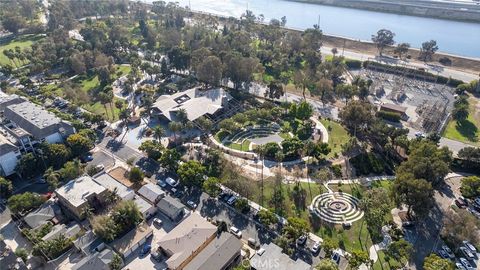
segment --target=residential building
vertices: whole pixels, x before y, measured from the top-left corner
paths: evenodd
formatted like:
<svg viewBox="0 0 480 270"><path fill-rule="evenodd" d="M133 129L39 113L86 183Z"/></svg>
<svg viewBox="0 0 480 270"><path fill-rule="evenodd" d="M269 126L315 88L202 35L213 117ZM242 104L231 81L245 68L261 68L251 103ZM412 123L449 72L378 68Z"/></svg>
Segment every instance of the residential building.
<svg viewBox="0 0 480 270"><path fill-rule="evenodd" d="M70 181L61 187L56 189L55 193L59 200L60 205L77 219L82 220L85 216L84 210L89 207L96 209L104 203L107 193L107 189L96 182L89 176L86 175Z"/></svg>
<svg viewBox="0 0 480 270"><path fill-rule="evenodd" d="M138 190L137 193L146 199L146 200L155 205L158 201L164 197L165 197L165 193L159 186L152 183L147 183Z"/></svg>
<svg viewBox="0 0 480 270"><path fill-rule="evenodd" d="M61 219L62 221L62 213L60 207L55 203L53 199L50 199L42 205L37 209L31 212L22 219L31 229L35 229L47 223L58 224Z"/></svg>
<svg viewBox="0 0 480 270"><path fill-rule="evenodd" d="M5 270L26 270L28 269L23 261L15 255L14 251L10 249L2 239L0 239L0 269Z"/></svg>
<svg viewBox="0 0 480 270"><path fill-rule="evenodd" d="M206 116L213 117L224 109L227 108L232 97L229 93L222 88L219 88L207 90L202 90L198 88L194 88L171 95L163 95L159 97L152 107L152 115L159 117L161 119L168 121L178 121L177 112L183 109L186 113L189 121L194 121L202 116Z"/></svg>
<svg viewBox="0 0 480 270"><path fill-rule="evenodd" d="M153 230L143 221L142 223L120 238L113 241L110 245L117 253L126 258L135 251L139 247L146 242L147 238L153 235Z"/></svg>
<svg viewBox="0 0 480 270"><path fill-rule="evenodd" d="M291 269L300 270L312 270L312 266L299 259L294 260L284 253L282 253L282 248L272 243L269 244L263 244L260 249L250 260L251 268L254 270L269 270L273 269L280 270L293 270Z"/></svg>
<svg viewBox="0 0 480 270"><path fill-rule="evenodd" d="M93 177L93 180L107 189L111 192L115 192L121 200L133 200L135 197L135 191L132 189L126 186L121 183L104 171L101 172Z"/></svg>
<svg viewBox="0 0 480 270"><path fill-rule="evenodd" d="M109 270L111 269L109 264L111 263L114 257L115 253L115 252L108 248L107 248L99 252L96 252L90 255L85 257L74 265L71 270Z"/></svg>
<svg viewBox="0 0 480 270"><path fill-rule="evenodd" d="M192 213L166 235L159 240L158 244L160 252L167 257L166 263L169 269L174 270L183 269L203 250L212 242L217 235L217 228L202 217L196 213Z"/></svg>
<svg viewBox="0 0 480 270"><path fill-rule="evenodd" d="M139 210L142 214L143 218L146 220L155 215L157 211L157 208L149 202L142 197L137 195L135 195L133 199Z"/></svg>
<svg viewBox="0 0 480 270"><path fill-rule="evenodd" d="M173 221L177 221L181 219L183 216L185 212L185 208L187 208L181 202L170 196L166 196L160 200L156 205L158 209L159 210L169 218Z"/></svg>
<svg viewBox="0 0 480 270"><path fill-rule="evenodd" d="M67 238L74 238L77 234L81 232L81 227L76 223L74 223L69 225L68 226L64 224L59 224L55 225L49 233L42 237L43 242L44 241L49 241L57 238L61 235L65 236Z"/></svg>
<svg viewBox="0 0 480 270"><path fill-rule="evenodd" d="M240 263L241 259L241 252L243 244L237 237L230 233L223 233L216 237L197 255L182 269L185 270L209 270L214 269L223 270L230 269Z"/></svg>
<svg viewBox="0 0 480 270"><path fill-rule="evenodd" d="M5 136L0 128L0 176L8 176L14 174L19 158L20 160L21 154L20 149L10 140Z"/></svg>

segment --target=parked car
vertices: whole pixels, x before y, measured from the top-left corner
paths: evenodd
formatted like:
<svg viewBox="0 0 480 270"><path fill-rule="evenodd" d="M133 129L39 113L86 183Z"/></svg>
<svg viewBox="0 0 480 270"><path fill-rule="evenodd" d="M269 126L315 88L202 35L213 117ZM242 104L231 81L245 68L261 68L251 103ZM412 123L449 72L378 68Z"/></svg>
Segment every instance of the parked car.
<svg viewBox="0 0 480 270"><path fill-rule="evenodd" d="M312 245L311 250L312 254L317 254L320 250L320 243L316 242L315 242L313 246Z"/></svg>
<svg viewBox="0 0 480 270"><path fill-rule="evenodd" d="M460 208L464 208L468 205L467 203L463 198L459 197L460 198L455 199L455 204Z"/></svg>
<svg viewBox="0 0 480 270"><path fill-rule="evenodd" d="M471 252L475 254L477 253L477 251L475 247L468 241L467 242L466 240L462 242L467 249Z"/></svg>
<svg viewBox="0 0 480 270"><path fill-rule="evenodd" d="M149 244L145 244L142 249L140 254L143 255L144 255L148 254L151 250L151 245Z"/></svg>
<svg viewBox="0 0 480 270"><path fill-rule="evenodd" d="M190 200L186 202L188 203L187 204L190 208L195 209L197 208L197 204Z"/></svg>
<svg viewBox="0 0 480 270"><path fill-rule="evenodd" d="M402 222L402 227L407 228L411 228L415 226L415 223L412 221L406 221Z"/></svg>
<svg viewBox="0 0 480 270"><path fill-rule="evenodd" d="M165 180L166 183L173 187L176 187L178 185L178 181L177 181L170 177L167 177Z"/></svg>
<svg viewBox="0 0 480 270"><path fill-rule="evenodd" d="M103 164L97 164L99 165L95 166L95 168L97 171L101 171L105 169L103 168L105 168Z"/></svg>
<svg viewBox="0 0 480 270"><path fill-rule="evenodd" d="M260 248L260 244L253 238L249 238L248 241L248 245L253 248L256 249L256 250Z"/></svg>
<svg viewBox="0 0 480 270"><path fill-rule="evenodd" d="M160 262L162 258L162 256L160 252L156 251L152 251L151 254L151 256L155 261Z"/></svg>
<svg viewBox="0 0 480 270"><path fill-rule="evenodd" d="M480 197L478 197L474 199L474 203L478 205L479 207L480 205Z"/></svg>
<svg viewBox="0 0 480 270"><path fill-rule="evenodd" d="M447 253L450 259L454 259L455 257L455 256L451 249L446 245L442 245L442 249Z"/></svg>
<svg viewBox="0 0 480 270"><path fill-rule="evenodd" d="M242 236L242 232L237 228L233 226L231 227L230 228L230 232L239 238L243 237Z"/></svg>
<svg viewBox="0 0 480 270"><path fill-rule="evenodd" d="M153 224L159 227L161 227L163 225L163 221L162 220L158 218L154 218L153 220Z"/></svg>
<svg viewBox="0 0 480 270"><path fill-rule="evenodd" d="M470 260L474 260L475 258L474 254L467 248L467 247L463 246L459 248L462 253L466 258Z"/></svg>
<svg viewBox="0 0 480 270"><path fill-rule="evenodd" d="M470 270L474 270L474 269L468 261L468 260L464 258L460 258L460 260L461 264L466 268L464 269Z"/></svg>
<svg viewBox="0 0 480 270"><path fill-rule="evenodd" d="M457 262L456 264L455 262L456 268L456 269L461 270L467 270L461 263Z"/></svg>
<svg viewBox="0 0 480 270"><path fill-rule="evenodd" d="M306 235L302 235L296 240L296 244L299 246L301 246L305 245L305 244L307 240L307 236Z"/></svg>
<svg viewBox="0 0 480 270"><path fill-rule="evenodd" d="M158 180L157 182L157 186L158 185L163 188L165 188L167 186L166 182L162 180Z"/></svg>
<svg viewBox="0 0 480 270"><path fill-rule="evenodd" d="M88 155L82 156L80 159L81 161L85 163L86 162L92 161L93 160L93 156L89 154Z"/></svg>
<svg viewBox="0 0 480 270"><path fill-rule="evenodd" d="M235 195L233 195L228 199L227 204L232 206L236 202L237 198Z"/></svg>
<svg viewBox="0 0 480 270"><path fill-rule="evenodd" d="M442 249L440 249L439 251L438 249L438 253L441 258L445 259L449 259L449 256L447 252L446 252Z"/></svg>
<svg viewBox="0 0 480 270"><path fill-rule="evenodd" d="M340 257L341 257L339 253L338 252L334 252L331 257L331 261L332 260L338 265L340 262Z"/></svg>

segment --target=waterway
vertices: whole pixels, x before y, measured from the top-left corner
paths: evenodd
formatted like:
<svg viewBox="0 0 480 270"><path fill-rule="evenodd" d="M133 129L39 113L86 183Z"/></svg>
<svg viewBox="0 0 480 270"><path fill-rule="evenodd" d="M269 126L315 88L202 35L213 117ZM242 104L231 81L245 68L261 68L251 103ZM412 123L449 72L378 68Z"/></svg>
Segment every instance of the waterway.
<svg viewBox="0 0 480 270"><path fill-rule="evenodd" d="M306 29L318 23L320 16L320 27L325 34L340 36L360 40L370 40L372 34L383 28L391 30L396 34L395 41L410 43L412 47L420 48L423 41L435 39L441 52L469 57L480 58L480 24L474 23L453 21L438 19L377 12L345 8L278 0L176 0L166 2L178 2L180 6L190 6L192 10L207 12L225 16L239 17L247 8L257 15L263 14L266 22L273 18L279 19L285 15L287 19L287 27L298 29Z"/></svg>

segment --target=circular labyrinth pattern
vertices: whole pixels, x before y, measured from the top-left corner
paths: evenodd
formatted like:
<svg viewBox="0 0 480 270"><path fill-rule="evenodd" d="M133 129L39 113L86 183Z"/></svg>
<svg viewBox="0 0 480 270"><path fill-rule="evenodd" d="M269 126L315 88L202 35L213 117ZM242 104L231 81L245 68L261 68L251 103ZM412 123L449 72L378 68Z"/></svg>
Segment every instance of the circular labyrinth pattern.
<svg viewBox="0 0 480 270"><path fill-rule="evenodd" d="M360 200L347 193L343 193L335 192L333 193L324 193L315 197L310 207L311 211L321 219L330 223L337 224L352 223L362 218L364 214L360 209L358 205Z"/></svg>

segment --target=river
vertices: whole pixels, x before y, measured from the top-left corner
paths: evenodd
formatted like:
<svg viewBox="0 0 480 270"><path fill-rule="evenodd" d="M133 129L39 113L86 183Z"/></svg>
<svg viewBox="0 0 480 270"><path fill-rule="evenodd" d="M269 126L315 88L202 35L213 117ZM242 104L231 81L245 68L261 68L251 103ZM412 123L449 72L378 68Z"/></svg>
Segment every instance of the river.
<svg viewBox="0 0 480 270"><path fill-rule="evenodd" d="M423 41L432 39L436 40L441 52L469 57L480 58L480 24L411 16L377 12L329 6L294 2L279 0L178 0L166 2L178 2L181 7L191 5L192 10L207 12L227 16L239 17L248 8L256 15L263 14L266 22L273 18L279 19L285 15L287 19L287 27L299 29L305 29L317 24L320 16L320 28L327 34L363 40L370 40L372 34L383 28L391 30L396 34L395 41L410 43L412 47L420 48Z"/></svg>

